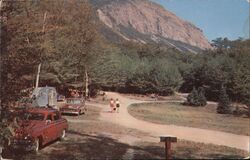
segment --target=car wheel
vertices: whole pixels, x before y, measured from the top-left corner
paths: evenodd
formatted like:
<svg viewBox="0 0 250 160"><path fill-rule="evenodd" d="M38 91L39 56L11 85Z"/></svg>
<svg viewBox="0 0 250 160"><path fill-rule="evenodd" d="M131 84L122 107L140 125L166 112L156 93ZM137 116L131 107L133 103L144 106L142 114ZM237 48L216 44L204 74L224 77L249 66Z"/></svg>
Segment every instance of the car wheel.
<svg viewBox="0 0 250 160"><path fill-rule="evenodd" d="M60 139L60 140L64 140L66 136L66 130L64 129L61 134Z"/></svg>
<svg viewBox="0 0 250 160"><path fill-rule="evenodd" d="M87 109L86 111L85 107L82 112L82 114L86 114Z"/></svg>

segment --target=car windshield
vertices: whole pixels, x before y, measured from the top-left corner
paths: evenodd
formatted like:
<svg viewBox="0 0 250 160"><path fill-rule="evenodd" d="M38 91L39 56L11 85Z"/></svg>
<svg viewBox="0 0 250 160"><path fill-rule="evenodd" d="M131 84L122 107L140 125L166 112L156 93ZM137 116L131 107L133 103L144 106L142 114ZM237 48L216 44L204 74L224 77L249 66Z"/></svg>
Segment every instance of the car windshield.
<svg viewBox="0 0 250 160"><path fill-rule="evenodd" d="M70 104L80 104L81 102L81 100L75 99L71 99L67 100L67 103Z"/></svg>
<svg viewBox="0 0 250 160"><path fill-rule="evenodd" d="M35 120L40 121L44 120L44 114L40 113L25 113L24 118L26 120Z"/></svg>

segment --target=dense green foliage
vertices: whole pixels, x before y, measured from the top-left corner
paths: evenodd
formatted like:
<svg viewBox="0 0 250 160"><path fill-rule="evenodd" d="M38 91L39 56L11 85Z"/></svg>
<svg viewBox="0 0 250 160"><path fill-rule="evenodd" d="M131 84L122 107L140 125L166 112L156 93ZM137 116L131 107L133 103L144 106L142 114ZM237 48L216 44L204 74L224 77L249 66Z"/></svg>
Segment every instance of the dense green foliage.
<svg viewBox="0 0 250 160"><path fill-rule="evenodd" d="M219 91L223 83L225 87L230 99L233 101L244 102L245 104L249 104L250 92L250 41L237 40L237 41L230 41L230 47L224 48L219 48L213 51L209 51L195 57L193 64L190 70L183 75L184 79L184 82L181 89L183 91L190 91L191 87L198 87L202 86L205 88L206 96L209 100L218 100L219 96Z"/></svg>
<svg viewBox="0 0 250 160"><path fill-rule="evenodd" d="M34 87L38 64L42 63L42 71L40 81L40 85L49 85L58 87L77 78L76 75L83 76L86 69L86 61L90 62L89 57L94 46L97 41L95 22L92 17L93 13L90 6L87 1L49 1L51 0L35 1L3 1L1 8L1 33L0 76L1 91L0 94L1 101L0 116L0 133L1 131L0 139L5 139L8 134L4 132L11 126L13 120L7 120L10 116L8 109L14 106L19 97L23 96L21 91L25 89Z"/></svg>
<svg viewBox="0 0 250 160"><path fill-rule="evenodd" d="M158 93L164 95L174 94L172 93L177 90L181 83L182 79L177 67L170 62L166 61L156 60L152 62L149 62L145 61L140 63L137 67L131 78L128 79L126 84L128 88L127 87L128 91L138 93Z"/></svg>
<svg viewBox="0 0 250 160"><path fill-rule="evenodd" d="M144 45L129 44L115 45L111 46L113 49L112 53L108 52L105 56L113 54L105 61L113 64L104 67L105 73L109 73L112 75L106 77L112 77L113 83L106 84L105 82L101 85L107 89L120 89L127 92L148 93L170 94L174 91L191 92L193 87L198 88L202 87L204 89L205 97L209 100L213 100L217 101L219 97L219 89L223 83L229 96L232 101L242 102L249 105L250 93L250 41L246 40L226 41L228 45L222 45L224 40L216 42L222 44L217 46L227 46L208 51L205 51L201 54L196 55L189 53L180 53L172 48L168 48L158 45L157 46L148 44ZM105 77L103 81L108 80ZM114 67L111 65L117 65ZM116 77L115 75L120 75Z"/></svg>
<svg viewBox="0 0 250 160"><path fill-rule="evenodd" d="M84 72L87 68L85 67L90 55L97 40L95 23L92 17L93 13L90 6L87 1L46 1L4 1L1 13L4 21L1 21L1 104L9 106L8 102L17 100L20 95L22 89L34 87L34 83L38 64L42 63L40 85L54 85L52 86L64 85L71 82L79 76L83 79Z"/></svg>
<svg viewBox="0 0 250 160"><path fill-rule="evenodd" d="M1 10L1 14L3 17L3 22L1 19L1 84L1 102L3 103L15 100L20 94L20 90L26 87L30 87L29 80L33 77L27 73L34 72L34 67L38 64L41 59L41 55L45 49L42 46L45 41L41 38L43 35L42 30L35 30L36 26L40 26L37 20L36 22L36 17L30 15L30 12L24 10L30 7L26 2L20 3L15 3L12 1L6 1L5 4Z"/></svg>
<svg viewBox="0 0 250 160"><path fill-rule="evenodd" d="M141 93L145 94L148 93L157 93L165 95L171 94L179 88L182 82L182 78L178 68L175 61L172 62L170 58L171 56L164 53L168 53L164 51L159 53L159 46L148 45L130 44L118 44L108 45L106 44L102 50L97 55L95 63L89 64L90 69L90 75L92 82L100 86L106 90L114 90L122 92L126 92Z"/></svg>

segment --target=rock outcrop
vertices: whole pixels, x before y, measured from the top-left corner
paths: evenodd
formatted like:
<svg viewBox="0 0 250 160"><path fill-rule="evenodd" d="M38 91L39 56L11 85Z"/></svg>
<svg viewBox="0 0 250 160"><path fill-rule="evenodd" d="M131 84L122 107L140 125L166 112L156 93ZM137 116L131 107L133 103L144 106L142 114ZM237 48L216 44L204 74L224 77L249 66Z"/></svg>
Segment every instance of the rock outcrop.
<svg viewBox="0 0 250 160"><path fill-rule="evenodd" d="M147 0L106 0L101 4L95 3L97 7L97 13L100 20L105 24L107 28L111 29L115 34L119 36L125 40L138 41L136 42L147 43L151 41L158 43L162 42L167 44L171 46L180 46L180 44L176 45L178 42L186 44L202 49L210 49L211 47L208 41L203 34L202 30L198 28L189 22L185 21L178 17L174 14L168 11L160 5L154 2Z"/></svg>

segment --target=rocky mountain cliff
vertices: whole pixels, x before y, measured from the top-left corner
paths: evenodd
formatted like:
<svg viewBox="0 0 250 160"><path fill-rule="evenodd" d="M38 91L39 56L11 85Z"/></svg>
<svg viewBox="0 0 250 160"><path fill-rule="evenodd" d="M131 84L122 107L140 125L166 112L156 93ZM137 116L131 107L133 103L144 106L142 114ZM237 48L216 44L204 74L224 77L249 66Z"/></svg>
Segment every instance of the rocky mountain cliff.
<svg viewBox="0 0 250 160"><path fill-rule="evenodd" d="M162 43L172 47L175 47L180 50L186 50L195 52L196 48L203 49L210 49L211 47L208 41L203 34L201 29L198 28L192 24L178 17L174 14L168 11L160 5L151 1L147 0L91 0L92 4L96 7L97 13L100 20L103 24L102 31L103 35L109 40L113 40L115 41L123 39L124 40L133 41L143 43L152 43L150 42Z"/></svg>

